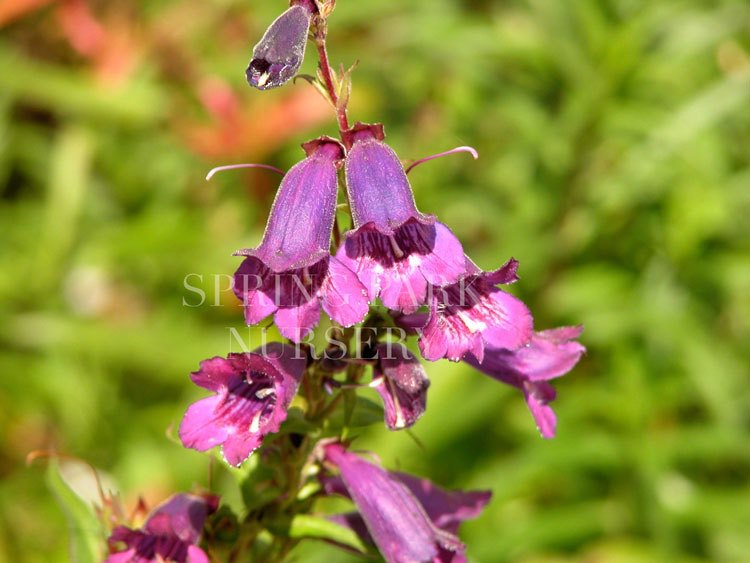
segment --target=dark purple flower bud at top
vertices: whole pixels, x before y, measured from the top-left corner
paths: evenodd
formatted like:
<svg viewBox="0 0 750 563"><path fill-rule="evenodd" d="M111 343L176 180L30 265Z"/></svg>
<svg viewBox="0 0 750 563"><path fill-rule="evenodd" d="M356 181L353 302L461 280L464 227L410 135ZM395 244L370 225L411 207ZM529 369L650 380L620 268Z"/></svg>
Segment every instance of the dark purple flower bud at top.
<svg viewBox="0 0 750 563"><path fill-rule="evenodd" d="M246 71L246 78L250 86L263 90L281 86L295 76L303 61L309 28L314 7L314 3L310 0L296 3L279 16L268 28L260 41L254 48L252 58Z"/></svg>
<svg viewBox="0 0 750 563"><path fill-rule="evenodd" d="M210 563L206 554L198 545L207 516L217 510L219 498L211 495L176 494L154 509L141 529L135 530L120 525L114 529L108 541L111 553L105 563L140 563L169 561L183 563ZM124 544L124 549L118 549L119 544Z"/></svg>
<svg viewBox="0 0 750 563"><path fill-rule="evenodd" d="M275 312L275 322L283 336L299 342L319 320L321 304L328 315L343 326L350 326L362 320L367 312L369 304L366 291L353 272L329 254L330 242L336 206L337 184L336 168L343 156L343 149L337 141L325 137L303 144L308 156L289 170L282 181L273 205L261 244L256 248L240 250L234 254L247 257L234 275L234 292L244 305L245 319L248 325L255 324Z"/></svg>
<svg viewBox="0 0 750 563"><path fill-rule="evenodd" d="M180 426L179 435L184 446L200 451L206 451L218 445L222 445L222 455L229 465L238 466L259 446L266 435L277 431L287 415L287 410L294 396L306 366L306 361L294 347L275 342L257 350L263 353L230 354L227 358L215 357L202 362L198 371L191 374L192 381L197 385L214 392L213 396L199 400L188 408Z"/></svg>
<svg viewBox="0 0 750 563"><path fill-rule="evenodd" d="M549 404L556 398L556 390L546 381L567 374L576 364L587 349L576 340L583 330L581 326L557 328L534 333L528 345L516 350L487 349L482 362L470 354L465 357L465 361L480 371L502 382L516 387L524 393L525 399L540 432L545 439L555 437L556 425L556 416Z"/></svg>
<svg viewBox="0 0 750 563"><path fill-rule="evenodd" d="M340 477L327 477L322 481L326 494L339 494L353 499L360 514L351 513L332 516L332 520L355 531L366 542L375 544L387 562L419 562L424 561L447 562L465 561L465 547L455 535L462 521L477 517L491 498L490 491L446 491L428 480L398 472L389 472L347 451L339 444L332 444L325 448L326 458L340 468Z"/></svg>
<svg viewBox="0 0 750 563"><path fill-rule="evenodd" d="M481 362L485 347L511 349L519 348L528 342L533 332L533 319L529 310L521 300L494 286L516 282L518 262L513 259L497 270L485 273L466 257L466 272L457 283L442 288L432 287L430 293L430 308L428 321L422 330L419 346L425 358L433 361L443 358L458 362L469 351Z"/></svg>
<svg viewBox="0 0 750 563"><path fill-rule="evenodd" d="M423 366L404 345L396 343L382 343L377 348L377 362L374 368L374 377L370 386L376 389L383 400L385 409L385 421L388 429L395 430L411 427L425 412L427 392L430 383Z"/></svg>
<svg viewBox="0 0 750 563"><path fill-rule="evenodd" d="M383 142L384 135L382 125L370 125L359 123L344 134L344 141L349 149L345 165L347 188L354 229L347 234L346 240L335 256L353 270L367 289L370 299L380 298L384 305L394 310L412 312L425 303L428 284L442 286L456 281L464 269L463 249L459 241L446 226L435 221L435 217L418 212L411 188L399 159L395 152Z"/></svg>

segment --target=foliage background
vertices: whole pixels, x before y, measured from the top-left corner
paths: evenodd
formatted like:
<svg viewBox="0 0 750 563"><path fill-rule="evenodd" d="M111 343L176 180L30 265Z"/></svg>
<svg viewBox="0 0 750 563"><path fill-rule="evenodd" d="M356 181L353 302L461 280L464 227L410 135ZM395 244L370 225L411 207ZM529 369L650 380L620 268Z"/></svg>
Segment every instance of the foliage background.
<svg viewBox="0 0 750 563"><path fill-rule="evenodd" d="M750 331L750 37L750 5L744 0L583 0L572 2L541 0L340 0L331 22L330 49L334 62L361 62L354 83L352 117L385 123L391 144L405 160L468 143L480 150L479 162L459 156L422 166L411 174L418 204L451 226L481 266L492 267L515 255L523 278L514 289L535 311L538 329L583 321L588 354L575 371L557 383L558 438L540 440L519 394L458 364L432 364L429 409L410 437L377 427L361 443L378 451L386 464L430 476L445 486L491 488L496 496L484 515L462 529L474 561L741 561L750 553L750 389L748 376ZM242 74L255 40L285 5L281 0L151 0L147 1L9 0L0 3L0 301L0 560L60 562L68 559L66 518L45 485L42 465L24 466L29 450L52 447L87 460L110 474L130 507L140 494L152 503L207 481L206 457L183 449L164 433L177 424L188 402L201 395L186 378L202 358L230 351L228 327L245 328L224 278L215 292L212 275L235 270L231 251L258 242L278 179L263 172L227 174L206 185L205 170L226 162L261 161L287 168L300 158L299 142L335 129L329 111L305 82L261 95L245 86ZM349 557L317 543L299 548L300 561L348 561ZM203 274L208 303L196 308L182 282L187 273Z"/></svg>

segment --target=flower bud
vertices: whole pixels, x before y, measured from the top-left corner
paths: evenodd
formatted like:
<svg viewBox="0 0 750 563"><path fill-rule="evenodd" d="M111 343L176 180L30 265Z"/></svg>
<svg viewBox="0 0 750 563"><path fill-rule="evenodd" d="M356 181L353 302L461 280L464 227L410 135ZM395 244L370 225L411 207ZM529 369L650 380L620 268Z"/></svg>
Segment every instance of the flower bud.
<svg viewBox="0 0 750 563"><path fill-rule="evenodd" d="M246 78L250 86L263 90L278 87L289 81L297 72L303 60L308 32L314 7L311 2L298 2L283 13L271 24L258 44L254 47L253 56L246 71Z"/></svg>

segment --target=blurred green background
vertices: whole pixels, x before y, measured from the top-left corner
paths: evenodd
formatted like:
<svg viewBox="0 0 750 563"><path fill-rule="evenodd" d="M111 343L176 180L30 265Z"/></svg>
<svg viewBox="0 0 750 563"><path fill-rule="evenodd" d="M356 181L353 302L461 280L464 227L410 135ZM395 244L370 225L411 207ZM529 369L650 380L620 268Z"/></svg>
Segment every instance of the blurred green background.
<svg viewBox="0 0 750 563"><path fill-rule="evenodd" d="M391 466L427 475L445 486L491 488L495 497L483 516L462 529L473 562L747 561L750 557L750 69L750 4L745 0L507 0L340 0L331 21L330 50L334 63L361 61L353 80L352 119L385 122L390 144L407 160L467 143L479 149L479 161L458 155L419 167L410 175L419 206L449 224L481 267L495 267L512 255L520 261L522 280L512 289L531 306L539 329L582 321L588 354L574 372L557 382L558 438L540 439L520 394L458 364L432 364L429 409L410 436L375 427L362 442ZM262 171L227 173L207 184L202 178L212 165L256 160L288 168L302 156L298 143L335 129L329 110L305 82L262 94L247 87L242 76L254 44L285 1L187 0L98 1L0 0L0 561L67 561L66 518L44 483L44 464L24 465L30 450L52 448L86 460L110 474L130 507L141 494L151 503L206 481L207 457L181 448L171 437L188 403L203 394L186 378L202 358L237 351L227 328L246 330L225 278L238 264L231 251L258 243L279 178ZM350 557L318 543L297 549L298 561L350 561ZM186 274L208 294L199 307L182 284ZM311 51L302 70L315 71Z"/></svg>

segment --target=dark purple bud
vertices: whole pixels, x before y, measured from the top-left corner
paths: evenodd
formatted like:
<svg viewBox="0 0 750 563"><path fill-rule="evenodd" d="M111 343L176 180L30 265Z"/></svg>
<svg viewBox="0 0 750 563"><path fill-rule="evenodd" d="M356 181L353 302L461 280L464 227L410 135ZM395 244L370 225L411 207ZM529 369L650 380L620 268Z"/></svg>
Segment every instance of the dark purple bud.
<svg viewBox="0 0 750 563"><path fill-rule="evenodd" d="M420 361L403 345L396 343L381 343L377 349L377 362L374 368L374 377L371 386L375 388L383 400L385 408L385 421L388 429L395 430L411 427L425 412L427 392L430 382Z"/></svg>
<svg viewBox="0 0 750 563"><path fill-rule="evenodd" d="M306 360L298 356L294 347L272 342L258 353L231 354L226 358L217 357L202 361L198 371L191 374L191 378L196 385L212 391L215 395L198 401L189 407L180 426L179 435L185 447L205 451L221 444L223 457L230 465L238 466L259 446L266 435L277 431L287 415L287 409L295 394L306 365Z"/></svg>
<svg viewBox="0 0 750 563"><path fill-rule="evenodd" d="M400 161L394 151L382 141L384 137L382 125L370 125L359 123L344 134L344 141L349 149L346 161L346 181L354 229L348 233L344 244L337 253L337 257L356 273L367 290L371 301L378 297L390 309L411 313L426 302L428 284L440 286L455 282L464 270L463 250L459 241L446 226L436 222L433 216L422 214L416 207L413 194Z"/></svg>
<svg viewBox="0 0 750 563"><path fill-rule="evenodd" d="M210 563L206 553L198 546L206 518L218 508L218 497L187 494L177 494L154 509L141 529L135 530L122 526L115 527L109 539L111 552L105 563L117 563L136 562L140 563L168 561L183 563ZM115 551L118 544L125 544L125 550Z"/></svg>
<svg viewBox="0 0 750 563"><path fill-rule="evenodd" d="M280 86L294 77L303 61L307 38L314 6L313 2L298 2L283 13L269 26L261 40L254 48L252 58L246 71L246 78L250 86L263 90Z"/></svg>
<svg viewBox="0 0 750 563"><path fill-rule="evenodd" d="M587 349L575 340L582 332L582 326L558 328L534 333L527 345L517 350L487 349L481 362L475 356L468 354L464 359L468 363L480 371L504 383L514 386L523 392L528 406L543 437L548 438L554 437L556 428L556 416L549 405L556 397L555 389L546 381L566 374L573 368Z"/></svg>

